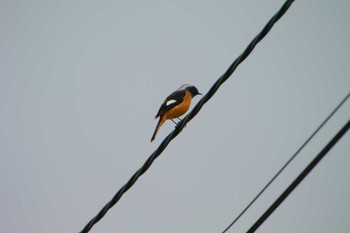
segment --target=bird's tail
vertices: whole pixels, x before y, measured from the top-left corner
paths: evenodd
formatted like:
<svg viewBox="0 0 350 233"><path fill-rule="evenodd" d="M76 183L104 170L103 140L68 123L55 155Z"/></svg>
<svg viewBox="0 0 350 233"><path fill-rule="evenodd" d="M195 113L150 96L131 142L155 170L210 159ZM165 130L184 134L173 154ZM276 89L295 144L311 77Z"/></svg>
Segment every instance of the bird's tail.
<svg viewBox="0 0 350 233"><path fill-rule="evenodd" d="M160 128L165 121L165 118L162 116L160 117L154 132L152 138L151 137L151 142L154 140Z"/></svg>

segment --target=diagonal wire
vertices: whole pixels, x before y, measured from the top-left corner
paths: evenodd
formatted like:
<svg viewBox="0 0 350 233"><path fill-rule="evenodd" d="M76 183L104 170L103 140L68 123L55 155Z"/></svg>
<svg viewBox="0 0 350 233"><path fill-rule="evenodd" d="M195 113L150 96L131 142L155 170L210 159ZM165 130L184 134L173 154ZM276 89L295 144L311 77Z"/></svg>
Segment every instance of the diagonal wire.
<svg viewBox="0 0 350 233"><path fill-rule="evenodd" d="M303 180L312 170L322 159L332 148L342 137L348 130L350 127L350 120L347 121L347 122L342 128L321 151L296 178L286 189L277 199L264 213L251 227L247 232L248 233L252 233L256 231L261 225L279 206L289 195Z"/></svg>
<svg viewBox="0 0 350 233"><path fill-rule="evenodd" d="M329 120L338 110L347 100L350 96L350 91L347 95L336 107L327 117L318 127L309 137L302 145L292 156L282 167L273 177L263 188L253 199L246 207L230 224L223 232L224 233L228 231L239 219L250 207L262 194L270 185L280 174L290 163L300 152L311 140L319 131Z"/></svg>
<svg viewBox="0 0 350 233"><path fill-rule="evenodd" d="M231 75L242 61L244 61L253 50L258 43L264 38L271 29L276 22L281 18L288 9L294 0L287 0L280 9L270 20L258 35L254 38L243 52L231 65L227 70L214 84L210 89L202 98L191 111L178 125L162 142L159 146L151 155L146 161L143 165L128 181L99 212L96 216L89 221L80 233L85 233L89 231L98 221L102 219L109 209L113 207L127 190L130 189L140 176L145 173L154 161L165 149L172 139L176 137L182 130L185 126L200 110L203 106L216 92L219 88Z"/></svg>

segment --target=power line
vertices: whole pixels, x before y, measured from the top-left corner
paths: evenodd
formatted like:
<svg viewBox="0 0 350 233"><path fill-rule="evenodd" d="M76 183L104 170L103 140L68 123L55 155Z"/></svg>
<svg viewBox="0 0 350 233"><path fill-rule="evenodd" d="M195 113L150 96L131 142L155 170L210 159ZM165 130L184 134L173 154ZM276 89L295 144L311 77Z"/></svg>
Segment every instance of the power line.
<svg viewBox="0 0 350 233"><path fill-rule="evenodd" d="M240 56L235 60L227 70L213 85L210 89L195 106L192 110L175 128L162 142L159 146L146 161L143 165L113 197L98 213L96 216L89 221L80 233L85 233L89 231L98 221L102 219L109 209L113 207L127 190L130 189L137 180L151 165L154 161L164 150L173 138L175 138L182 130L189 121L200 111L203 106L216 92L223 83L228 79L238 66L242 62L246 59L256 46L267 34L278 20L282 17L294 0L287 0L277 13L274 15L262 30L250 43Z"/></svg>
<svg viewBox="0 0 350 233"><path fill-rule="evenodd" d="M318 127L309 137L301 146L291 157L282 167L273 177L263 188L243 210L230 224L223 232L224 233L232 227L239 219L250 207L262 194L270 185L280 174L301 151L311 140L319 131L329 120L338 110L346 101L350 96L350 91L347 95L335 108L328 116Z"/></svg>
<svg viewBox="0 0 350 233"><path fill-rule="evenodd" d="M256 231L261 225L278 207L289 195L303 180L312 170L321 160L332 148L342 137L347 131L350 127L350 120L348 120L348 121L342 128L332 139L322 150L309 164L298 176L287 188L278 198L265 212L252 226L247 232L247 233L251 233Z"/></svg>

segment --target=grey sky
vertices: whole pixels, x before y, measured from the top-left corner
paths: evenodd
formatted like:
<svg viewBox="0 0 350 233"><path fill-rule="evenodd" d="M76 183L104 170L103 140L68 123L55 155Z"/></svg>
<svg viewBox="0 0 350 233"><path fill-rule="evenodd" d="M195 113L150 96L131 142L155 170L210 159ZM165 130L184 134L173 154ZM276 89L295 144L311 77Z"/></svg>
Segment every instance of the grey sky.
<svg viewBox="0 0 350 233"><path fill-rule="evenodd" d="M0 28L0 182L0 233L23 232L78 232L103 206L143 163L174 126L170 121L165 123L154 142L150 144L150 138L157 122L153 118L165 97L184 83L193 84L204 94L285 1L270 0L262 1L156 1L68 1L12 0L1 1ZM234 74L138 181L90 232L220 232L233 220L350 90L350 28L349 1L307 0L294 2L291 8ZM259 232L347 232L350 227L349 220L350 135L349 132L259 230ZM350 105L349 101L271 187L229 232L245 232L350 117Z"/></svg>

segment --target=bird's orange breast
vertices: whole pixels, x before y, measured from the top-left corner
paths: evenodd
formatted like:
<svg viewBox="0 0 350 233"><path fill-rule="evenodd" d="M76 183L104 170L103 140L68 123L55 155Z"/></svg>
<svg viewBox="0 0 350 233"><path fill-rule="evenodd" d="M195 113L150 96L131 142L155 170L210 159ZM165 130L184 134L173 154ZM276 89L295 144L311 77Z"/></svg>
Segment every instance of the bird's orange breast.
<svg viewBox="0 0 350 233"><path fill-rule="evenodd" d="M183 102L171 109L167 112L163 115L165 115L165 119L171 119L176 118L181 116L188 111L189 108L191 103L191 99L192 99L191 95L187 90L183 101Z"/></svg>

